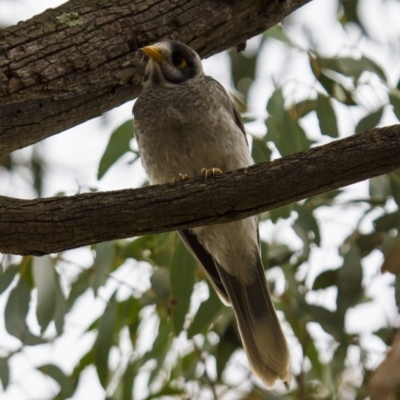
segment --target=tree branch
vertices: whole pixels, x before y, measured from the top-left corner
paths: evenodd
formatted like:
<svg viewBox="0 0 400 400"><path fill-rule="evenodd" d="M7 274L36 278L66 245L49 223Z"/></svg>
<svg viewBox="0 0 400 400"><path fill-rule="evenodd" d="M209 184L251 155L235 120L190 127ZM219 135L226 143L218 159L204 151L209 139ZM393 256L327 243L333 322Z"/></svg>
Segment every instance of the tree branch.
<svg viewBox="0 0 400 400"><path fill-rule="evenodd" d="M4 253L43 255L104 241L237 220L372 177L400 169L400 124L387 127L376 129L270 162L213 177L207 182L201 177L176 184L157 185L144 188L106 192L80 194L75 196L28 200L0 197L0 251Z"/></svg>
<svg viewBox="0 0 400 400"><path fill-rule="evenodd" d="M10 152L34 143L99 115L139 95L144 64L141 55L134 51L141 47L164 38L174 38L188 43L204 58L241 43L279 22L286 16L311 0L135 0L71 0L56 9L50 9L31 19L0 31L0 157Z"/></svg>

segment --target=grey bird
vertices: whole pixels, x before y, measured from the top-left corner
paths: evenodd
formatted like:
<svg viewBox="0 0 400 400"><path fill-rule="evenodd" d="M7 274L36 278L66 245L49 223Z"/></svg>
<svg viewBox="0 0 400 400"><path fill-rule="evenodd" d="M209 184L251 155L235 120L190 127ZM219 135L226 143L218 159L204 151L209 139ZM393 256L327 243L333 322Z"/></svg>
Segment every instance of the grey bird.
<svg viewBox="0 0 400 400"><path fill-rule="evenodd" d="M143 90L133 107L135 123L135 132L143 165L152 184L161 184L202 174L208 175L242 168L255 164L251 157L243 124L239 115L225 89L215 80L205 75L199 55L185 44L175 41L164 41L141 49L149 58L145 71ZM180 237L199 263L223 302L234 307L240 334L251 368L267 387L272 387L277 379L288 381L290 377L288 347L270 296L260 255L257 217L251 217L239 221L179 231Z"/></svg>

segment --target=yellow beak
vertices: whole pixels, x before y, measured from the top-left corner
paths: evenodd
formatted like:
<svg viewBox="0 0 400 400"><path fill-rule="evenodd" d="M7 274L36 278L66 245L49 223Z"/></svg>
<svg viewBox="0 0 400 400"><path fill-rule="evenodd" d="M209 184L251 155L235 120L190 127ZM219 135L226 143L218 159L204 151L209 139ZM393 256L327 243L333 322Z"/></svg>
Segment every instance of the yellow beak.
<svg viewBox="0 0 400 400"><path fill-rule="evenodd" d="M159 49L155 46L147 46L140 49L153 60L159 63L165 60L165 58L161 53Z"/></svg>

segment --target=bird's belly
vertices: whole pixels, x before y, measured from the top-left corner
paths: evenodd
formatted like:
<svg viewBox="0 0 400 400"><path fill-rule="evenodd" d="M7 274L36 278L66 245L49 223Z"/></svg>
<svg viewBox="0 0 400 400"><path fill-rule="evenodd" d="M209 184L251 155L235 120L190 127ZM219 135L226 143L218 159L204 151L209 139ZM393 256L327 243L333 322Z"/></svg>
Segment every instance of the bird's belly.
<svg viewBox="0 0 400 400"><path fill-rule="evenodd" d="M158 116L158 121L156 129L148 130L138 136L139 147L141 151L142 162L151 182L157 184L169 182L180 174L186 174L192 177L200 175L203 168L219 168L224 172L253 164L243 133L234 125L228 134L222 133L224 128L229 130L229 126L219 126L212 121L208 121L204 117L201 122L196 120L189 121L182 116L178 117L177 113L167 109L164 115Z"/></svg>

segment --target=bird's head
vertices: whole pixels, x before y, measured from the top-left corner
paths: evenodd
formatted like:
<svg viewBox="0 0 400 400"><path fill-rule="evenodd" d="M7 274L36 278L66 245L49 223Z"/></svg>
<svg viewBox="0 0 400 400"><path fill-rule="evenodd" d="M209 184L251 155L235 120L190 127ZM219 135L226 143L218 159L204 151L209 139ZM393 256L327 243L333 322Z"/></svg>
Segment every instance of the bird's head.
<svg viewBox="0 0 400 400"><path fill-rule="evenodd" d="M141 49L149 58L144 77L144 86L169 86L179 84L190 79L204 76L201 60L198 54L187 45L177 41L165 41L144 47Z"/></svg>

